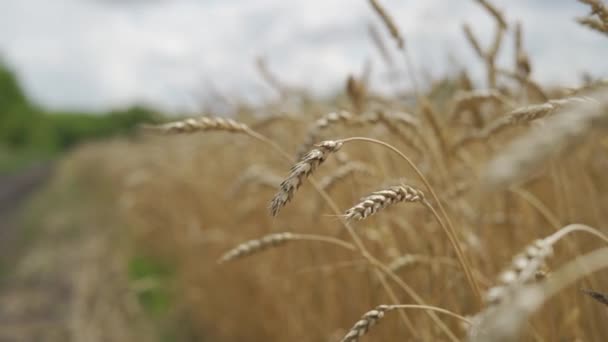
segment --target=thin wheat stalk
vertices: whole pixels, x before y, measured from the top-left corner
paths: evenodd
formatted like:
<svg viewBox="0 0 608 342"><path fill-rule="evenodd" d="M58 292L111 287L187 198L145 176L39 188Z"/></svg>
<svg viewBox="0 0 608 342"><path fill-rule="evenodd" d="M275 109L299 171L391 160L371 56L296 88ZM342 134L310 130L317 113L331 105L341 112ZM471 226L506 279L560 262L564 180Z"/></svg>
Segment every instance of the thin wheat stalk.
<svg viewBox="0 0 608 342"><path fill-rule="evenodd" d="M531 72L530 60L523 48L523 38L522 27L521 22L517 22L515 29L515 39L514 43L515 47L515 66L518 74L524 77L528 77Z"/></svg>
<svg viewBox="0 0 608 342"><path fill-rule="evenodd" d="M302 185L303 181L309 177L313 173L317 167L325 161L329 154L334 153L342 147L342 142L328 140L315 145L316 147L310 151L297 163L292 167L289 174L280 185L279 190L272 200L270 206L270 211L272 216L276 216L279 212L293 197L298 188Z"/></svg>
<svg viewBox="0 0 608 342"><path fill-rule="evenodd" d="M376 13L378 14L385 26L388 30L393 38L396 42L399 49L405 49L405 42L397 26L392 18L389 14L377 0L369 0L370 4Z"/></svg>
<svg viewBox="0 0 608 342"><path fill-rule="evenodd" d="M445 314L460 320L470 325L473 322L462 316L442 308L424 305L379 305L375 308L365 313L360 320L356 322L346 335L343 337L342 342L357 342L363 336L368 333L369 329L378 323L385 315L387 313L394 310L403 309L417 309L434 311Z"/></svg>
<svg viewBox="0 0 608 342"><path fill-rule="evenodd" d="M370 23L368 26L368 32L371 38L374 45L379 52L387 66L392 69L394 65L393 59L382 38L375 25Z"/></svg>
<svg viewBox="0 0 608 342"><path fill-rule="evenodd" d="M417 140L422 140L419 135L420 126L418 120L411 114L403 112L393 112L387 113L383 111L378 111L368 115L363 116L361 119L369 123L380 123L396 136L407 146L413 149L418 154L424 154ZM406 134L399 128L403 126L409 130ZM418 139L413 138L414 134Z"/></svg>
<svg viewBox="0 0 608 342"><path fill-rule="evenodd" d="M476 89L478 90L462 91L457 92L452 101L453 102L450 116L450 121L454 121L458 119L458 115L464 111L473 109L486 102L496 102L510 107L514 106L512 102L498 91L494 89Z"/></svg>
<svg viewBox="0 0 608 342"><path fill-rule="evenodd" d="M463 31L468 42L469 42L473 49L480 58L485 58L485 53L482 48L469 25L465 22L462 26Z"/></svg>
<svg viewBox="0 0 608 342"><path fill-rule="evenodd" d="M343 165L339 167L331 174L327 176L320 180L319 185L323 190L327 192L331 190L334 186L344 179L350 175L357 173L368 175L373 175L373 171L366 164L359 162L354 161L352 162L348 162Z"/></svg>
<svg viewBox="0 0 608 342"><path fill-rule="evenodd" d="M496 73L515 80L526 86L527 88L531 90L538 96L541 101L549 101L549 96L545 92L540 85L528 77L519 73L500 68L496 68Z"/></svg>
<svg viewBox="0 0 608 342"><path fill-rule="evenodd" d="M494 67L495 61L501 46L502 46L502 40L504 35L504 31L505 29L501 26L500 26L496 29L494 38L492 44L489 48L486 53L486 57L490 62L491 66Z"/></svg>
<svg viewBox="0 0 608 342"><path fill-rule="evenodd" d="M338 246L351 250L355 249L353 245L342 240L330 237L320 235L308 234L299 234L288 232L283 232L266 235L258 239L250 240L239 245L225 253L218 261L220 264L255 254L265 250L283 245L291 241L312 241L329 243Z"/></svg>
<svg viewBox="0 0 608 342"><path fill-rule="evenodd" d="M345 212L345 218L348 220L362 220L374 214L379 210L401 202L408 202L412 203L416 202L420 202L424 200L424 194L419 190L407 185L390 186L390 188L377 191L361 199L360 202Z"/></svg>
<svg viewBox="0 0 608 342"><path fill-rule="evenodd" d="M305 140L297 149L297 159L301 159L313 146L315 142L319 141L323 131L334 125L341 124L362 124L361 120L356 120L354 116L348 111L341 111L337 112L330 112L315 121L312 126L308 129Z"/></svg>
<svg viewBox="0 0 608 342"><path fill-rule="evenodd" d="M447 156L448 150L448 144L447 139L443 131L443 127L439 120L439 116L430 102L426 98L422 98L421 109L424 116L430 125L435 136L439 144L439 148L442 156Z"/></svg>
<svg viewBox="0 0 608 342"><path fill-rule="evenodd" d="M483 6L494 18L498 24L501 28L501 29L506 30L508 26L506 21L501 11L500 11L493 5L486 0L477 0L477 2Z"/></svg>
<svg viewBox="0 0 608 342"><path fill-rule="evenodd" d="M603 304L608 306L608 295L595 291L588 289L580 289L581 292L589 296L599 302Z"/></svg>
<svg viewBox="0 0 608 342"><path fill-rule="evenodd" d="M253 165L246 169L242 174L238 176L234 183L227 192L229 197L233 197L240 193L243 188L248 184L253 183L266 187L274 189L277 189L281 182L282 178L274 173L270 170L266 168L259 165Z"/></svg>

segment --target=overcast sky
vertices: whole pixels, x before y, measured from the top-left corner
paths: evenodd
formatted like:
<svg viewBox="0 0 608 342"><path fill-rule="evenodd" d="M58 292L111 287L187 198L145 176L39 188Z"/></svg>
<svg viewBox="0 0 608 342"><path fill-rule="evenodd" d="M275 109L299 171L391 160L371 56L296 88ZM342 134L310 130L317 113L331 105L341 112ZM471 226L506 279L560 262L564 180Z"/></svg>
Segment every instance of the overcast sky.
<svg viewBox="0 0 608 342"><path fill-rule="evenodd" d="M387 71L367 32L368 23L379 23L366 0L43 0L0 0L0 56L15 70L30 96L42 105L57 108L100 110L140 102L149 103L173 111L195 109L201 94L212 90L257 101L273 95L272 90L261 80L254 66L255 56L264 56L270 68L288 83L309 88L321 94L341 86L349 73L359 72L366 60L371 60L375 75ZM578 26L573 19L586 14L588 9L574 0L493 0L497 7L505 10L508 21L521 20L524 26L525 45L533 61L534 77L544 82L576 83L582 71L593 70L595 75L606 77L608 73L608 38ZM406 43L418 71L438 76L456 69L450 59L468 68L476 75L481 75L481 65L464 39L461 29L462 22L469 22L483 43L487 44L493 38L494 24L481 7L471 0L383 0L406 37ZM512 65L509 39L501 61L506 66Z"/></svg>

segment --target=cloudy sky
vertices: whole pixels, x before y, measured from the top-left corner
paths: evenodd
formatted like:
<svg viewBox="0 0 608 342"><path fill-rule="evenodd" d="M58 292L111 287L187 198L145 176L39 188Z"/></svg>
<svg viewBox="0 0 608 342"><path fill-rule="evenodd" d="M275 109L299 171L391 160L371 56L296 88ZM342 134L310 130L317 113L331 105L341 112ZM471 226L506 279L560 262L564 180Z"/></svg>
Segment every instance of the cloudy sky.
<svg viewBox="0 0 608 342"><path fill-rule="evenodd" d="M54 108L98 110L140 102L149 103L173 111L195 109L203 94L223 93L255 101L271 97L274 93L261 79L255 68L255 57L264 56L270 68L287 83L309 88L321 94L341 86L348 73L360 72L366 60L371 61L374 74L381 75L386 69L367 32L369 23L379 24L366 0L32 0L0 0L0 58L15 70L30 96L41 104ZM506 11L508 21L520 20L524 24L525 46L533 61L534 77L541 81L576 84L581 72L591 70L598 76L608 76L608 39L577 25L572 19L587 13L587 8L574 0L493 0L494 5ZM403 32L417 72L438 76L464 65L481 79L480 64L463 37L460 24L467 21L485 45L493 38L494 24L481 7L471 0L383 0ZM501 63L506 66L512 66L509 38Z"/></svg>

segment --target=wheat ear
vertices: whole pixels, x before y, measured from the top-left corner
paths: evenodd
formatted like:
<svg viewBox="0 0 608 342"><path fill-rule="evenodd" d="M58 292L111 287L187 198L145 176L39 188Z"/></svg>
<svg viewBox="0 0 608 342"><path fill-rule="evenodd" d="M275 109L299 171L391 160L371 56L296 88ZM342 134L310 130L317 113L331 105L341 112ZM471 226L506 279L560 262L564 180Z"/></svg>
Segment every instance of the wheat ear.
<svg viewBox="0 0 608 342"><path fill-rule="evenodd" d="M360 202L345 212L345 216L347 220L362 220L374 214L379 210L400 202L421 202L425 199L423 192L410 186L404 185L400 185L396 186L393 186L387 189L377 191L361 199Z"/></svg>
<svg viewBox="0 0 608 342"><path fill-rule="evenodd" d="M369 329L378 323L385 315L387 313L394 310L405 309L418 309L439 312L458 319L471 326L472 322L465 317L439 307L424 305L398 305L379 305L375 308L365 313L354 325L343 338L340 342L356 342L369 331Z"/></svg>
<svg viewBox="0 0 608 342"><path fill-rule="evenodd" d="M239 245L225 253L218 261L218 263L223 263L248 256L265 250L283 245L290 241L299 240L304 240L330 243L347 249L354 250L354 246L351 244L335 238L320 235L308 234L299 234L288 232L283 232L266 235L258 239L250 240Z"/></svg>
<svg viewBox="0 0 608 342"><path fill-rule="evenodd" d="M516 140L490 161L484 174L484 183L487 189L496 189L519 181L524 179L546 161L549 157L557 155L566 148L579 142L593 131L608 127L608 101L605 97L608 93L607 89L596 92L582 103L568 108L562 112L553 116L540 131L533 131Z"/></svg>
<svg viewBox="0 0 608 342"><path fill-rule="evenodd" d="M608 7L604 4L603 4L601 0L579 0L579 2L589 5L592 9L592 14L596 14L601 21L602 21L605 26L608 26Z"/></svg>
<svg viewBox="0 0 608 342"><path fill-rule="evenodd" d="M247 125L228 118L210 117L201 117L197 118L190 118L183 120L157 125L144 125L140 127L147 131L159 132L165 134L176 134L193 133L203 131L222 131L242 133L249 131L249 127Z"/></svg>
<svg viewBox="0 0 608 342"><path fill-rule="evenodd" d="M340 141L334 141L328 140L315 145L316 147L310 151L297 163L292 167L289 174L286 179L280 183L279 190L272 200L270 206L271 215L275 217L278 213L293 197L298 188L302 185L303 181L311 175L319 165L325 161L329 154L334 153L340 149L343 143Z"/></svg>

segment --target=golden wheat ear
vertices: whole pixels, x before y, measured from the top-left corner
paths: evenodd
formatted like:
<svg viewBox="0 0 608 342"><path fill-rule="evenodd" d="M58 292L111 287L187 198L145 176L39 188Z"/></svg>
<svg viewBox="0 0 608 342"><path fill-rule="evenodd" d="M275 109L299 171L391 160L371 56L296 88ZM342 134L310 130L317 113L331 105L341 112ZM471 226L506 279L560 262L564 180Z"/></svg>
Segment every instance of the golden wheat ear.
<svg viewBox="0 0 608 342"><path fill-rule="evenodd" d="M246 132L250 129L246 124L238 122L232 119L215 117L201 117L197 118L190 118L158 125L144 125L140 126L143 131L153 132L170 135L193 133L207 131L223 131L236 133L239 132Z"/></svg>
<svg viewBox="0 0 608 342"><path fill-rule="evenodd" d="M400 202L420 202L424 200L424 193L418 189L405 185L401 185L397 186L392 186L392 187L374 192L360 200L361 201L344 213L347 220L362 220L374 214L379 210Z"/></svg>
<svg viewBox="0 0 608 342"><path fill-rule="evenodd" d="M338 151L344 144L340 141L335 141L329 140L317 144L315 148L310 151L297 163L292 167L288 176L281 183L278 191L275 195L270 204L270 211L272 216L276 216L279 212L293 197L297 190L303 183L316 169L320 165L324 162L329 155Z"/></svg>

